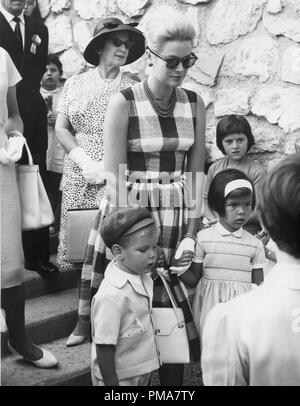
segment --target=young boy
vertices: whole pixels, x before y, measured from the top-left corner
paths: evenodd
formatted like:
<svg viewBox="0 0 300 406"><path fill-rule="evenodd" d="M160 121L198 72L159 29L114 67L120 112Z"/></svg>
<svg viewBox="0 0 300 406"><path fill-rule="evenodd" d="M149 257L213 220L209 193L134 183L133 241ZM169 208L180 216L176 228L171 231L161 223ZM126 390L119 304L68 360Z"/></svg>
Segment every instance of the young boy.
<svg viewBox="0 0 300 406"><path fill-rule="evenodd" d="M156 346L154 329L151 318L151 311L153 291L152 277L148 274L156 263L158 235L151 213L145 208L141 207L116 209L104 219L101 229L101 235L107 247L111 249L114 258L107 267L104 278L92 302L91 316L93 341L92 346L92 380L94 386L144 386L149 385L152 371L158 369L159 364Z"/></svg>
<svg viewBox="0 0 300 406"><path fill-rule="evenodd" d="M59 80L63 74L62 65L58 57L52 54L48 56L47 61L46 70L42 79L40 91L48 107L48 138L47 161L47 191L54 214L55 219L54 224L54 229L50 227L50 232L58 231L59 227L59 223L61 206L61 195L60 186L63 170L64 155L65 155L63 148L55 135L55 125L57 114L57 107L62 90L62 87L59 87Z"/></svg>
<svg viewBox="0 0 300 406"><path fill-rule="evenodd" d="M277 262L266 278L263 285L224 304L219 304L213 308L208 316L204 330L202 364L204 385L228 385L271 386L300 385L300 153L288 157L275 166L266 177L262 185L261 194L258 210L264 227L275 244Z"/></svg>

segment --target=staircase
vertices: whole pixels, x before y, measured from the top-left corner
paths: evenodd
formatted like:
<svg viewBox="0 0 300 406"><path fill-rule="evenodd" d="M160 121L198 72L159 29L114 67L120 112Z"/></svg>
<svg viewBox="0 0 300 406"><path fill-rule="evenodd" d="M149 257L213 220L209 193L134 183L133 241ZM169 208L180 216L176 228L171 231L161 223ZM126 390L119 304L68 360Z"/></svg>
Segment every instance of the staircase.
<svg viewBox="0 0 300 406"><path fill-rule="evenodd" d="M67 336L72 332L77 320L77 307L78 303L75 271L63 270L58 273L52 274L42 277L35 272L24 270L24 284L26 295L25 317L27 334L30 340L53 353L59 361L59 365L55 368L47 369L40 369L24 361L21 356L11 355L7 348L8 332L1 333L1 386L91 386L90 365L91 343L87 342L75 347L66 347ZM198 363L191 363L185 367L184 385L195 386L202 385L201 372ZM57 235L53 235L50 240L51 262L56 264ZM153 373L151 385L155 386L159 385L158 372Z"/></svg>
<svg viewBox="0 0 300 406"><path fill-rule="evenodd" d="M75 347L66 347L65 343L68 336L72 331L76 323L77 317L77 308L78 304L76 274L69 270L63 270L59 273L52 274L42 277L35 272L24 270L24 285L26 294L25 319L28 338L37 344L41 344L43 348L50 350L58 358L59 364L56 368L46 369L40 369L24 361L21 356L10 354L7 348L8 332L1 333L1 386L91 386L90 369L90 354L91 344L87 342ZM57 245L57 236L52 236L51 241L51 262L56 263L55 253Z"/></svg>

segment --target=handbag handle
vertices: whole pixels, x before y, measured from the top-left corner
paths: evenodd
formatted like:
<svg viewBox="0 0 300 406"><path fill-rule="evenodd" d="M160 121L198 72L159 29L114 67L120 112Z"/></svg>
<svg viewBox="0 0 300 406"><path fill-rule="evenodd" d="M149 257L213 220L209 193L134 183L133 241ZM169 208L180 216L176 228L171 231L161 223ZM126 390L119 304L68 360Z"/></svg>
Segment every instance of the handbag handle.
<svg viewBox="0 0 300 406"><path fill-rule="evenodd" d="M169 297L174 311L179 325L179 327L184 327L184 325L182 322L180 315L179 309L176 305L176 303L173 295L163 275L159 274L158 274L161 279Z"/></svg>
<svg viewBox="0 0 300 406"><path fill-rule="evenodd" d="M25 147L27 152L28 158L28 164L29 166L33 166L33 160L32 155L28 146L26 139L25 138L24 145Z"/></svg>

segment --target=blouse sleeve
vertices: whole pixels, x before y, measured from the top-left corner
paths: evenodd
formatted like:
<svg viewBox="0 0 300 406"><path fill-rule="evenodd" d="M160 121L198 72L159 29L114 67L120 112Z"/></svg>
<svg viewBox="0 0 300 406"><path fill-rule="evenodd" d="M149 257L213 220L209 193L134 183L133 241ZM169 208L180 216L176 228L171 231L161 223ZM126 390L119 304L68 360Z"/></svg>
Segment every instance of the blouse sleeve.
<svg viewBox="0 0 300 406"><path fill-rule="evenodd" d="M57 109L57 113L59 113L69 116L69 111L68 107L69 107L70 96L70 92L72 87L72 83L71 81L73 78L74 77L67 79L65 83L64 84L63 89L58 102Z"/></svg>
<svg viewBox="0 0 300 406"><path fill-rule="evenodd" d="M266 262L265 253L264 247L262 241L258 240L257 239L258 247L257 245L256 251L254 257L252 261L252 269L257 269L262 268L264 267Z"/></svg>
<svg viewBox="0 0 300 406"><path fill-rule="evenodd" d="M206 386L244 386L248 385L247 371L246 367L247 361L246 351L243 351L239 336L237 333L238 330L233 318L230 314L229 308L227 303L222 303L215 306L210 312L205 323L202 340L202 354L201 363L203 375L203 381Z"/></svg>
<svg viewBox="0 0 300 406"><path fill-rule="evenodd" d="M19 73L12 60L10 56L5 49L4 51L3 49L5 57L6 69L8 80L8 87L11 87L16 85L22 78Z"/></svg>

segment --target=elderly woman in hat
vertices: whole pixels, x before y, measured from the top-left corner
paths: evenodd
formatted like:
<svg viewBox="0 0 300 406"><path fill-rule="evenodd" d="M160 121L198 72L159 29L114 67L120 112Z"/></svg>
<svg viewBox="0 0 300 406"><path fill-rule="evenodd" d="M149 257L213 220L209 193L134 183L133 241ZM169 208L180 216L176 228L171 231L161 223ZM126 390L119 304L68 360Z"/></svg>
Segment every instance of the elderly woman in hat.
<svg viewBox="0 0 300 406"><path fill-rule="evenodd" d="M104 18L99 21L95 28L93 38L87 46L84 52L84 59L96 67L84 73L72 76L65 83L58 107L58 114L56 124L56 134L66 153L64 168L61 225L59 237L58 262L62 268L69 268L78 269L81 264L73 264L67 261L66 255L67 249L67 210L77 208L90 208L99 206L104 192L103 186L105 181L103 170L103 124L106 111L111 95L121 90L132 86L136 82L121 72L120 67L133 62L143 55L145 48L143 34L135 27L137 23L124 24L121 20L114 18ZM72 334L67 344L76 345L79 336ZM75 333L87 330L78 323Z"/></svg>

